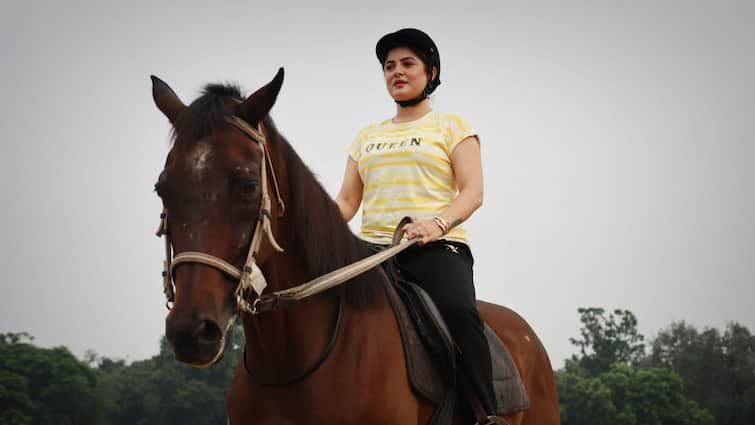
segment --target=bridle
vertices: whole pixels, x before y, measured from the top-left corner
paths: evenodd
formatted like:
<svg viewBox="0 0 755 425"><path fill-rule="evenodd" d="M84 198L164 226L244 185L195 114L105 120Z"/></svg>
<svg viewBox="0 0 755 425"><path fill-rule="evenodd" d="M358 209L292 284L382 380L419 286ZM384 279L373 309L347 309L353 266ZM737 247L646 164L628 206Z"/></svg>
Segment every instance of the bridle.
<svg viewBox="0 0 755 425"><path fill-rule="evenodd" d="M271 201L268 189L268 169L270 173L276 194L281 218L285 211L285 205L281 197L279 188L270 157L266 149L266 139L262 128L255 129L241 119L235 116L228 116L225 121L241 131L258 145L261 151L263 158L260 165L260 186L261 190L259 214L244 266L241 270L221 258L206 253L195 251L186 251L172 255L172 242L167 228L168 213L167 208L163 210L159 227L156 233L158 237L165 236L165 251L166 255L163 265L163 290L166 297L166 307L170 309L175 299L175 286L173 280L174 271L177 266L184 263L199 263L213 267L238 280L235 292L236 306L237 311L257 314L250 302L253 290L259 297L267 285L265 278L256 262L263 237L267 235L268 240L274 249L279 252L284 251L276 241L272 232L270 221L271 211Z"/></svg>
<svg viewBox="0 0 755 425"><path fill-rule="evenodd" d="M280 252L284 251L276 241L271 229L271 199L268 190L268 177L272 182L276 194L280 217L284 215L285 209L271 159L266 149L266 139L263 127L254 128L237 116L227 116L225 121L240 130L259 146L263 157L260 163L260 182L261 192L259 213L245 263L241 270L223 259L207 253L195 251L186 251L173 255L172 243L168 229L168 210L164 208L160 216L161 220L156 235L165 237L165 259L163 263L163 291L166 298L166 307L170 310L175 299L174 271L178 265L186 263L197 263L215 268L238 281L234 294L236 306L233 316L229 320L222 337L221 348L213 359L208 365L216 363L222 355L227 341L226 336L240 313L247 313L257 315L295 304L302 300L337 286L372 268L414 244L418 240L414 239L399 243L401 235L398 231L408 218L402 221L397 228L393 246L356 262L318 277L309 282L286 289L262 294L268 283L256 262L262 240L266 236L274 250ZM244 352L244 366L251 377L260 385L279 386L299 382L309 376L321 366L334 347L340 326L343 309L343 296L339 299L338 312L333 333L330 340L318 361L301 375L285 382L265 382L255 378L246 362L246 348Z"/></svg>
<svg viewBox="0 0 755 425"><path fill-rule="evenodd" d="M415 239L401 241L400 228L412 219L405 217L399 224L391 247L358 261L318 277L306 283L286 289L266 294L262 293L267 285L266 279L256 263L258 251L265 234L275 251L284 252L273 236L270 222L271 212L271 201L268 189L268 171L273 183L280 211L279 216L283 216L285 208L270 157L266 149L266 138L262 127L256 130L240 118L230 115L226 121L240 130L258 145L264 158L261 162L261 192L259 214L245 264L242 270L220 258L203 252L187 251L172 255L172 244L167 226L168 212L165 208L161 215L160 225L156 233L158 237L165 236L165 257L163 271L163 290L166 297L166 306L170 309L175 297L175 289L173 275L175 268L182 263L200 263L217 269L239 281L235 291L236 311L256 315L290 305L339 285L387 260L415 243Z"/></svg>

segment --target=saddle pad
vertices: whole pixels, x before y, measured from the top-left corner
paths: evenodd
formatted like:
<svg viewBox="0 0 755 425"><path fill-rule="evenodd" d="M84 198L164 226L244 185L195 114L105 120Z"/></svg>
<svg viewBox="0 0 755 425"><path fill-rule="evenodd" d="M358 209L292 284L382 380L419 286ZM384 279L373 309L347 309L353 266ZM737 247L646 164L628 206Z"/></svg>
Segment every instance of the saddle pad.
<svg viewBox="0 0 755 425"><path fill-rule="evenodd" d="M394 284L398 294L406 307L420 337L432 358L436 361L435 365L439 370L444 383L450 388L456 388L457 357L460 353L440 312L426 291L418 285L405 280L397 280Z"/></svg>
<svg viewBox="0 0 755 425"><path fill-rule="evenodd" d="M429 401L438 404L443 398L445 390L441 377L436 368L435 363L422 341L405 305L401 300L393 284L387 282L384 287L390 304L396 318L402 341L410 384L417 394Z"/></svg>
<svg viewBox="0 0 755 425"><path fill-rule="evenodd" d="M496 406L497 414L503 416L529 409L530 403L527 393L522 381L518 370L508 350L494 331L485 323L485 334L487 338L491 353L492 365L493 385L496 398Z"/></svg>
<svg viewBox="0 0 755 425"><path fill-rule="evenodd" d="M427 293L415 284L403 281L395 284L386 284L386 293L396 316L403 343L409 379L412 386L419 395L436 404L440 403L446 391L445 384L449 383L448 370L441 373L439 366L453 369L456 363L448 360L449 353L456 353L445 322ZM493 386L496 396L496 409L498 415L507 415L530 408L530 402L517 368L508 350L492 329L485 323L485 333L491 353ZM411 299L408 303L403 302L407 296ZM399 285L400 297L395 285ZM435 329L423 329L431 326ZM409 311L421 309L424 311ZM428 338L435 339L428 342Z"/></svg>

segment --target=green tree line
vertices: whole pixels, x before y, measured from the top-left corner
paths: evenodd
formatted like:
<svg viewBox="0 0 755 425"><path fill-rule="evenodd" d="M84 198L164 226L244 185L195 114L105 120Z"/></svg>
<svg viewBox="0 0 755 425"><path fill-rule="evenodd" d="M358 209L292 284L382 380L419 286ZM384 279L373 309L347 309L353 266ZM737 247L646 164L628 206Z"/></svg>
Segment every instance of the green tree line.
<svg viewBox="0 0 755 425"><path fill-rule="evenodd" d="M241 328L235 328L232 333L228 348L219 364L207 369L197 369L176 362L169 344L162 337L159 354L152 358L127 364L124 360L115 360L89 353L80 361L66 347L41 348L32 344L33 338L26 334L0 334L0 425L166 425L175 424L220 425L226 423L225 406L226 393L243 350L244 337Z"/></svg>
<svg viewBox="0 0 755 425"><path fill-rule="evenodd" d="M672 323L649 342L637 331L637 318L628 310L606 311L600 308L582 308L578 310L582 326L578 337L570 339L578 351L556 372L563 425L751 425L755 423L755 338L745 326L730 322L723 331L713 328L699 330L685 322ZM243 349L243 334L240 328L235 328L222 363L207 369L196 369L177 363L167 342L162 338L159 354L149 359L129 363L89 353L79 360L66 347L42 348L35 345L32 337L24 333L0 333L0 425L116 425L225 424L225 397Z"/></svg>
<svg viewBox="0 0 755 425"><path fill-rule="evenodd" d="M702 331L683 321L673 323L646 345L643 336L637 332L637 318L628 310L618 310L608 313L602 308L580 308L580 337L569 339L580 351L567 360L564 367L556 372L561 406L561 416L563 425L755 425L755 338L747 328L737 323L729 323L723 332L713 328L707 328Z"/></svg>

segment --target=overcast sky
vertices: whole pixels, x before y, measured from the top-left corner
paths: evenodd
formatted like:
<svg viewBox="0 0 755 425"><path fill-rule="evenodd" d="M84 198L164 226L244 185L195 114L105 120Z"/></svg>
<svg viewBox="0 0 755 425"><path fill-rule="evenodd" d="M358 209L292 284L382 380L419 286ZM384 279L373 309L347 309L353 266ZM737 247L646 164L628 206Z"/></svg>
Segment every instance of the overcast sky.
<svg viewBox="0 0 755 425"><path fill-rule="evenodd" d="M156 354L166 315L160 277L163 244L154 236L161 205L152 190L168 150L169 124L152 103L150 73L164 79L188 104L208 81L237 81L249 92L270 80L279 66L286 68L286 79L272 115L280 129L334 197L340 184L348 145L361 126L390 117L394 111L374 55L374 44L382 34L410 25L428 31L440 48L443 82L433 100L433 108L466 116L481 135L485 184L485 203L469 222L479 298L510 306L526 318L542 339L556 368L574 351L567 338L579 335L578 306L628 309L638 315L640 331L649 337L676 319L720 328L735 320L755 331L755 80L755 3L746 1L520 2L319 2L93 1L49 2L5 0L0 15L0 109L1 261L0 332L27 331L43 346L66 345L80 356L87 348L111 357L139 359Z"/></svg>

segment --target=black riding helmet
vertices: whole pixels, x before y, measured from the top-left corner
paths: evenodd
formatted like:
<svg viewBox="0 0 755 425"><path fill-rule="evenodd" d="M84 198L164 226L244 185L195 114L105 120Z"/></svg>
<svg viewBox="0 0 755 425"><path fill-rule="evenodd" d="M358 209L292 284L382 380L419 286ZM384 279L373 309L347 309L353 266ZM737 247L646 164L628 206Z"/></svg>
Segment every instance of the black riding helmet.
<svg viewBox="0 0 755 425"><path fill-rule="evenodd" d="M378 42L376 46L376 54L381 66L384 66L385 61L390 50L397 47L409 47L417 49L423 53L427 57L428 61L427 65L431 70L434 66L437 71L435 78L428 83L421 95L414 99L403 101L395 101L402 106L412 106L417 104L423 100L437 88L441 83L439 76L440 74L440 59L437 47L433 41L427 34L420 30L412 28L404 28L392 33L384 35Z"/></svg>

